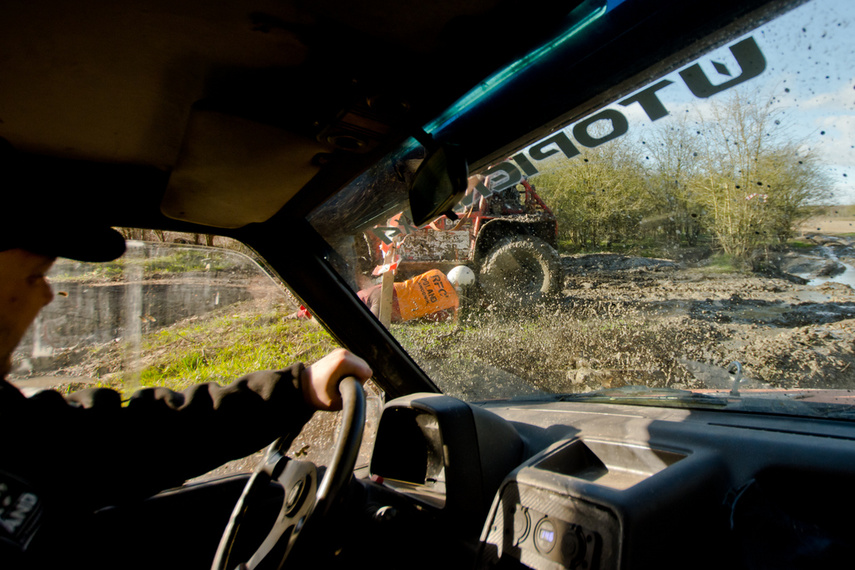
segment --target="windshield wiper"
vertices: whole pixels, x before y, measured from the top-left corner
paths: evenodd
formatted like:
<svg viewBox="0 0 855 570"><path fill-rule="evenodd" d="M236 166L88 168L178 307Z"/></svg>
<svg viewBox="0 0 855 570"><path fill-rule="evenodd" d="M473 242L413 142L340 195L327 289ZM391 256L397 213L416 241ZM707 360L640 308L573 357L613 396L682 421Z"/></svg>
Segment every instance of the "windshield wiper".
<svg viewBox="0 0 855 570"><path fill-rule="evenodd" d="M855 420L855 408L849 405L812 402L788 398L755 397L743 395L735 398L729 394L714 395L669 388L652 388L644 386L629 386L613 389L605 389L579 394L563 394L553 396L554 401L603 403L682 408L722 409L730 411L844 420Z"/></svg>
<svg viewBox="0 0 855 570"><path fill-rule="evenodd" d="M556 396L557 401L612 403L638 405L651 405L673 407L695 407L718 408L727 407L730 402L725 398L678 389L666 388L652 388L644 386L628 386L619 388L604 389L591 392L576 394L564 394Z"/></svg>

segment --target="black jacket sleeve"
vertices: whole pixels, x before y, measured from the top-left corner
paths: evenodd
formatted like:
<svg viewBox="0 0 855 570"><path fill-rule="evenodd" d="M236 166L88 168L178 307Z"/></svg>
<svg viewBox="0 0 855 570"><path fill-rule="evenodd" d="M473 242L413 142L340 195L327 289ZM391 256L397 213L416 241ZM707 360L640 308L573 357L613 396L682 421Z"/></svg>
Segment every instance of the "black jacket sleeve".
<svg viewBox="0 0 855 570"><path fill-rule="evenodd" d="M65 397L56 392L45 391L28 398L0 379L0 415L5 432L0 439L0 470L27 482L43 497L46 511L57 509L80 512L150 496L166 488L176 486L229 460L245 456L262 448L279 436L294 437L314 412L304 401L299 386L300 364L290 369L249 374L224 387L216 384L200 384L179 393L157 387L140 390L124 403L117 392L107 389L87 389Z"/></svg>

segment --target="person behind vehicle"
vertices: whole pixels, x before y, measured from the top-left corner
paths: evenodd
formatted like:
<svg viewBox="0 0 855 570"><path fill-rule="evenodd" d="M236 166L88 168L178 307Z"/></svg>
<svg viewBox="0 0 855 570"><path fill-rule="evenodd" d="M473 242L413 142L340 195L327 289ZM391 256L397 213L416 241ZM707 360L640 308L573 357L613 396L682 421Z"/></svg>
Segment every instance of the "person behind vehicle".
<svg viewBox="0 0 855 570"><path fill-rule="evenodd" d="M471 269L463 266L453 268L447 276L437 269L433 269L402 282L393 283L391 322L402 322L422 318L428 318L434 320L442 320L449 317L460 305L460 288L469 283L469 273L474 278ZM381 284L358 291L358 296L369 308L375 316L379 316L382 292Z"/></svg>
<svg viewBox="0 0 855 570"><path fill-rule="evenodd" d="M316 410L336 410L342 406L336 383L345 376L354 376L364 383L373 373L365 361L340 348L308 367L298 363L285 370L252 373L224 387L210 382L177 393L163 388L148 388L138 391L125 403L119 393L105 388L87 389L65 396L55 391L42 391L27 398L6 379L11 369L13 351L39 312L54 297L45 276L57 256L84 261L106 261L119 257L126 247L120 233L108 227L75 228L58 215L51 216L29 204L30 209L13 208L17 215L0 226L0 424L4 429L0 441L0 568L45 567L68 561L70 553L99 552L98 535L86 530L93 512L104 507L138 501L204 473L225 462L252 454L278 437L294 437ZM189 501L188 512L205 505ZM232 506L236 497L228 496L225 507Z"/></svg>

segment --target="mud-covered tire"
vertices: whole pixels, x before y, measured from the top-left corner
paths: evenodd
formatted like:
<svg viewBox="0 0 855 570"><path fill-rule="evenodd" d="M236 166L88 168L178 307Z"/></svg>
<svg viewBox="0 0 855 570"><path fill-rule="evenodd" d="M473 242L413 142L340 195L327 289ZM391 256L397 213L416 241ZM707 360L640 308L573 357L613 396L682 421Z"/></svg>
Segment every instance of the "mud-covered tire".
<svg viewBox="0 0 855 570"><path fill-rule="evenodd" d="M546 301L558 294L563 286L563 275L559 254L548 244L539 238L532 236L510 236L499 241L487 255L481 265L479 273L479 283L486 296L491 300L503 306L514 308L522 307Z"/></svg>

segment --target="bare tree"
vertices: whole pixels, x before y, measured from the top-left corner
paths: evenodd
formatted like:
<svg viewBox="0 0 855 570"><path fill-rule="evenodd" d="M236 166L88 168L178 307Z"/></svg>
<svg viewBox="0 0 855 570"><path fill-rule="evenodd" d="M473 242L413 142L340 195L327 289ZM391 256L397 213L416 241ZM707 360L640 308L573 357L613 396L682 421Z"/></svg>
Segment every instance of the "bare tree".
<svg viewBox="0 0 855 570"><path fill-rule="evenodd" d="M701 118L696 132L698 145L702 150L699 163L700 172L691 183L695 198L708 212L706 223L724 252L746 258L756 247L791 238L796 223L806 214L807 206L828 200L832 194L829 182L821 170L819 156L801 140L794 137L783 127L782 112L774 107L774 98L762 103L736 91L725 103L711 103L709 115Z"/></svg>
<svg viewBox="0 0 855 570"><path fill-rule="evenodd" d="M645 187L636 149L617 140L588 150L584 154L566 163L561 168L538 177L538 189L555 209L562 238L580 248L597 248L603 244L624 241L627 235L634 235L649 205L644 195Z"/></svg>
<svg viewBox="0 0 855 570"><path fill-rule="evenodd" d="M696 245L702 230L704 209L693 190L693 182L699 175L699 145L687 118L681 117L672 119L667 126L655 131L644 140L646 157L648 164L648 192L655 209L659 214L649 221L656 220L667 240L673 243L684 243L690 246Z"/></svg>

